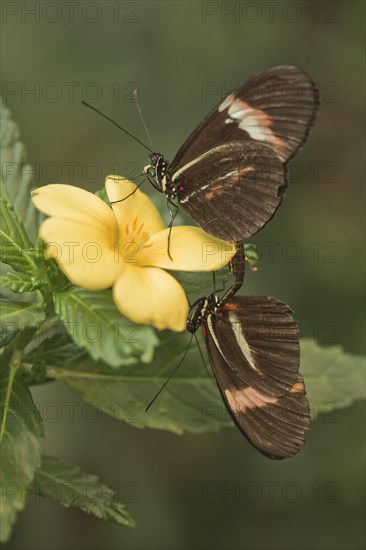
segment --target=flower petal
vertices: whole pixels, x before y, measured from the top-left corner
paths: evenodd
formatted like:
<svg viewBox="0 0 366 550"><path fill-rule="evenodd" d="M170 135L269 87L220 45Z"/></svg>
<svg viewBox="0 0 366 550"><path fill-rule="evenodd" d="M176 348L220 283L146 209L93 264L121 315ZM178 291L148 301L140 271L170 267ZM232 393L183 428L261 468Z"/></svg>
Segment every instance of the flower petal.
<svg viewBox="0 0 366 550"><path fill-rule="evenodd" d="M184 290L174 277L159 268L142 268L125 263L125 269L114 286L113 291L114 301L121 312L136 323L153 325L159 329L169 329L179 332L185 330L189 306Z"/></svg>
<svg viewBox="0 0 366 550"><path fill-rule="evenodd" d="M119 258L113 243L113 233L108 240L108 235L101 232L99 228L94 228L83 223L57 218L49 218L41 224L39 235L47 244L46 256L57 260L60 266L72 283L91 290L103 289L111 287L123 270L125 264Z"/></svg>
<svg viewBox="0 0 366 550"><path fill-rule="evenodd" d="M115 227L115 220L111 208L98 197L92 193L80 188L69 185L61 184L49 184L33 191L32 195L32 199L37 209L49 216L54 216L81 223L86 223L93 226L106 229L107 228Z"/></svg>
<svg viewBox="0 0 366 550"><path fill-rule="evenodd" d="M138 257L139 265L155 266L167 269L183 271L210 271L215 270L227 265L236 252L236 247L235 243L226 242L216 238L208 234L199 228L188 226L178 226L172 228L170 243L170 254L174 260L171 260L168 254L168 242L169 228L159 232L152 236L145 244Z"/></svg>
<svg viewBox="0 0 366 550"><path fill-rule="evenodd" d="M161 217L157 209L146 194L140 191L134 183L120 176L108 176L105 184L109 200L115 214L119 229L119 238L120 242L128 240L131 232L137 230L141 233L144 232L149 236L161 230L165 227ZM121 199L128 197L120 202L113 204L112 203Z"/></svg>

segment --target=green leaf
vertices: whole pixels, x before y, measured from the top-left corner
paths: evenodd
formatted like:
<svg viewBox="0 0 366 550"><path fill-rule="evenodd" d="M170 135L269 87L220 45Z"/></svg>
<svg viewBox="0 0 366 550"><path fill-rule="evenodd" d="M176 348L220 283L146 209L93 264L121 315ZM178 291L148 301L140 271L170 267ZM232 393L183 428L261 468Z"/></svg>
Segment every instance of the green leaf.
<svg viewBox="0 0 366 550"><path fill-rule="evenodd" d="M212 272L198 272L200 273L177 272L171 271L172 274L184 288L187 294L191 294L207 295L213 293L213 276ZM215 284L218 292L226 289L228 280L230 275L230 271L228 267L227 267L215 272Z"/></svg>
<svg viewBox="0 0 366 550"><path fill-rule="evenodd" d="M18 302L2 298L0 301L0 331L6 331L11 333L28 328L34 327L45 319L46 314L42 306L36 303L22 302Z"/></svg>
<svg viewBox="0 0 366 550"><path fill-rule="evenodd" d="M13 272L8 272L8 273L0 277L0 288L7 288L13 292L16 293L32 292L44 286L48 282L44 279L40 279L34 276L25 273Z"/></svg>
<svg viewBox="0 0 366 550"><path fill-rule="evenodd" d="M110 205L110 203L108 197L107 192L105 187L104 187L99 190L96 191L95 194L97 196L107 204Z"/></svg>
<svg viewBox="0 0 366 550"><path fill-rule="evenodd" d="M356 400L365 399L365 380L364 357L347 353L339 346L320 347L311 339L301 339L301 371L305 379L308 397L313 407L325 411L332 405L337 408L341 408L349 406Z"/></svg>
<svg viewBox="0 0 366 550"><path fill-rule="evenodd" d="M61 291L71 285L65 274L61 270L59 264L53 259L46 257L47 244L41 239L39 237L36 242L36 253L37 265L40 276L40 280L44 280L54 291Z"/></svg>
<svg viewBox="0 0 366 550"><path fill-rule="evenodd" d="M23 225L18 218L13 207L4 196L3 191L3 186L1 186L0 205L0 260L6 264L11 265L14 269L28 273L34 273L37 269L33 257L34 251L33 246L26 233Z"/></svg>
<svg viewBox="0 0 366 550"><path fill-rule="evenodd" d="M32 370L31 368L31 373L32 379L36 382L34 383L40 384L45 382L47 377L47 369L46 362L42 359L40 359L36 358L33 363Z"/></svg>
<svg viewBox="0 0 366 550"><path fill-rule="evenodd" d="M259 258L256 245L252 243L247 243L249 244L244 244L245 256L245 257L251 268L252 269L256 270L259 264Z"/></svg>
<svg viewBox="0 0 366 550"><path fill-rule="evenodd" d="M70 360L71 358L86 357L87 355L86 351L81 349L72 341L68 342L63 338L61 338L56 344L40 346L31 356L34 360L43 361L49 365L58 365ZM58 340L58 335L56 332L55 336Z"/></svg>
<svg viewBox="0 0 366 550"><path fill-rule="evenodd" d="M48 456L43 456L41 465L37 471L31 489L42 497L52 499L52 503L56 501L68 508L78 508L89 514L93 515L101 519L112 521L120 525L134 527L135 523L123 504L117 501L115 493L108 487L100 482L97 476L82 471L79 466L64 464L55 458Z"/></svg>
<svg viewBox="0 0 366 550"><path fill-rule="evenodd" d="M15 337L18 333L18 329L13 325L9 326L6 326L3 328L0 327L0 348L7 346Z"/></svg>
<svg viewBox="0 0 366 550"><path fill-rule="evenodd" d="M15 374L16 368L16 361L14 358L10 365L1 376L0 399L1 422L0 427L0 453L1 457L0 466L0 540L3 542L7 541L10 535L12 526L15 521L17 512L24 508L27 488L33 479L35 470L40 465L41 449L41 442L43 434L43 428L40 415L34 404L29 390L22 379ZM20 355L22 352L14 352Z"/></svg>
<svg viewBox="0 0 366 550"><path fill-rule="evenodd" d="M115 369L110 368L101 361L95 362L88 358L65 364L61 367L49 368L48 374L68 386L85 399L112 416L139 428L148 427L168 430L179 434L186 431L195 433L218 432L222 427L231 425L231 421L226 411L214 380L205 371L198 349L193 340L185 361L148 412L144 412L146 407L164 383L185 352L190 338L187 334L179 334L166 331L161 334L160 345L156 348L153 361L148 365L140 363Z"/></svg>
<svg viewBox="0 0 366 550"><path fill-rule="evenodd" d="M150 362L152 358L154 349L158 342L156 335L151 327L136 325L124 317L118 310L114 304L110 290L100 291L89 291L73 286L62 292L54 294L55 309L64 323L68 332L77 345L87 349L93 359L102 359L108 364L115 367L125 364L136 363L140 358L142 362Z"/></svg>
<svg viewBox="0 0 366 550"><path fill-rule="evenodd" d="M31 240L34 242L37 235L39 226L42 219L42 214L36 210L30 198L33 187L34 173L31 167L27 162L27 156L25 148L23 144L20 140L20 135L18 126L13 120L9 110L0 99L0 114L1 148L0 152L1 156L2 172L1 178L6 188L7 195L10 201L14 206L16 213L23 223Z"/></svg>
<svg viewBox="0 0 366 550"><path fill-rule="evenodd" d="M95 363L90 359L83 359L57 367L48 369L48 374L71 388L83 398L107 413L138 428L148 427L168 430L177 433L190 432L195 433L218 432L221 428L233 425L211 373L206 373L196 344L194 339L182 365L147 413L144 410L178 364L186 349L189 339L188 335L174 334L166 332L162 335L160 344L156 349L153 362L148 365L141 364L115 369L111 369L100 361ZM362 359L344 353L338 348L321 348L312 342L306 340L302 342L301 363L301 370L304 375L309 399L312 409L320 404L326 408L330 403L340 407L349 405L356 400L364 397Z"/></svg>
<svg viewBox="0 0 366 550"><path fill-rule="evenodd" d="M214 290L213 279L213 272L207 272L192 273L184 272L171 272L184 288L187 294L193 293L191 294L207 295L211 294ZM216 292L224 292L229 287L230 271L228 265L222 269L215 272L215 282ZM244 245L246 259L249 263L252 269L256 269L259 262L256 245L249 243Z"/></svg>
<svg viewBox="0 0 366 550"><path fill-rule="evenodd" d="M75 360L79 358L87 356L87 352L77 346L66 332L64 325L60 320L50 319L44 322L40 328L35 334L33 340L28 344L24 358L25 363L32 365L31 370L27 369L28 384L41 383L48 381L47 374L47 365L62 365L71 359Z"/></svg>

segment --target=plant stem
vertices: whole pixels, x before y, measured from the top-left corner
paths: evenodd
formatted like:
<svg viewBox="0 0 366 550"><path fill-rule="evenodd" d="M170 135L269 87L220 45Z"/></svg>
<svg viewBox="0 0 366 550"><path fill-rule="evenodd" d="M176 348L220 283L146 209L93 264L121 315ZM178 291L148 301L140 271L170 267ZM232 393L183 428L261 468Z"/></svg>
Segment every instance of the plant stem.
<svg viewBox="0 0 366 550"><path fill-rule="evenodd" d="M20 365L22 357L22 351L17 349L13 352L8 367L10 372L8 382L3 408L3 412L1 421L0 434L0 443L1 443L5 430L7 416L9 408L10 398L14 381L15 375Z"/></svg>

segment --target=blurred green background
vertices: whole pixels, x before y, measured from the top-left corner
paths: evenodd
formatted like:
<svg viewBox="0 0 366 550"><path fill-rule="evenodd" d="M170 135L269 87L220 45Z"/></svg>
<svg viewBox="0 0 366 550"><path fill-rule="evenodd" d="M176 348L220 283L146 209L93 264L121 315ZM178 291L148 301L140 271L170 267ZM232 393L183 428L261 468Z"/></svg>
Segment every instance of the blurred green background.
<svg viewBox="0 0 366 550"><path fill-rule="evenodd" d="M131 92L138 85L141 104L156 149L171 159L191 130L230 89L253 74L277 64L294 64L304 68L319 85L322 104L318 120L306 147L291 165L292 182L287 197L276 217L253 241L259 244L262 254L259 272L248 274L245 293L269 294L291 304L304 336L317 338L321 345L341 345L351 353L362 353L364 341L363 281L364 277L363 162L365 148L363 128L364 98L364 2L174 2L105 2L2 2L2 94L19 125L40 185L50 182L72 183L94 190L102 186L106 175L114 171L130 177L148 163L145 151L108 123L80 105L81 98L88 100L145 140ZM338 412L331 423L324 414L314 425L301 455L284 462L272 462L256 453L236 430L227 430L216 436L177 436L159 431L137 430L105 416L92 423L82 402L76 407L73 419L68 403L80 403L77 397L56 382L34 390L46 423L46 452L97 474L119 492L139 526L130 531L32 497L20 518L10 543L3 548L12 549L206 549L359 549L364 547L364 403ZM57 412L49 403L59 403ZM161 196L152 198L162 205Z"/></svg>

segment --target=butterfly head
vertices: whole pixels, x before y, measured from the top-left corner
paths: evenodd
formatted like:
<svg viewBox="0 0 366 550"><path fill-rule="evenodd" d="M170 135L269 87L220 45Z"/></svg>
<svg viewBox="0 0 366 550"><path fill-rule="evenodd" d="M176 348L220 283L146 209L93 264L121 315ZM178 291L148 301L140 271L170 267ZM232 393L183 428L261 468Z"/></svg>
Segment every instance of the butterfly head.
<svg viewBox="0 0 366 550"><path fill-rule="evenodd" d="M201 323L205 316L208 304L208 300L205 296L193 303L190 309L187 320L186 327L189 332L192 333L196 332Z"/></svg>
<svg viewBox="0 0 366 550"><path fill-rule="evenodd" d="M163 156L159 153L152 153L149 155L149 159L150 163L144 167L144 172L149 178L153 178L155 179L157 171L157 167L161 158L163 158Z"/></svg>
<svg viewBox="0 0 366 550"><path fill-rule="evenodd" d="M219 310L221 306L221 302L219 297L214 293L207 297L203 297L199 299L191 305L187 320L186 327L187 330L192 333L196 332L203 321L205 321L210 314L216 314L217 310Z"/></svg>
<svg viewBox="0 0 366 550"><path fill-rule="evenodd" d="M156 167L159 163L162 158L163 160L163 155L159 153L154 152L149 154L149 159L151 167L156 168Z"/></svg>
<svg viewBox="0 0 366 550"><path fill-rule="evenodd" d="M162 154L158 153L151 153L149 156L150 164L144 167L144 172L147 176L150 182L155 188L161 192L166 193L170 197L171 193L167 191L167 186L169 178L167 179L168 162L167 162Z"/></svg>

